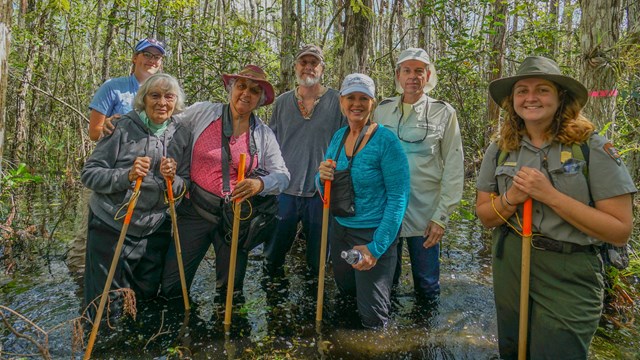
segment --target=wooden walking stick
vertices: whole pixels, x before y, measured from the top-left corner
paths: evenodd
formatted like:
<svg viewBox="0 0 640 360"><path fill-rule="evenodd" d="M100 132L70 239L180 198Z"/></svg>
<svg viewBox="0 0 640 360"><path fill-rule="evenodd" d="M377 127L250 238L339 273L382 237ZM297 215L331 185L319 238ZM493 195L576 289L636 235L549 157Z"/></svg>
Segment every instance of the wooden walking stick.
<svg viewBox="0 0 640 360"><path fill-rule="evenodd" d="M521 280L520 299L519 322L519 332L518 359L522 360L526 359L527 347L527 339L529 304L530 264L532 229L532 199L530 198L524 202L523 219L523 227L521 265Z"/></svg>
<svg viewBox="0 0 640 360"><path fill-rule="evenodd" d="M132 196L131 196L121 232L118 242L116 246L110 268L100 300L99 306L96 314L86 350L84 356L84 360L88 360L91 356L92 350L94 345L104 309L112 283L115 271L122 249L123 245L132 215L139 196L140 189L143 178L142 177L138 177L135 184Z"/></svg>
<svg viewBox="0 0 640 360"><path fill-rule="evenodd" d="M190 310L190 306L187 291L187 287L184 269L179 235L177 223L177 217L175 207L175 201L172 186L172 179L166 178L170 214L172 222L172 231L174 235L176 253L179 273L182 289L183 299L186 312Z"/></svg>
<svg viewBox="0 0 640 360"><path fill-rule="evenodd" d="M317 302L316 315L316 324L319 325L322 320L324 285L325 272L327 243L329 219L329 210L331 186L331 181L325 180L324 186L323 209L323 217L321 238L320 256L318 282ZM331 159L327 160L331 163Z"/></svg>
<svg viewBox="0 0 640 360"><path fill-rule="evenodd" d="M232 306L233 298L236 264L238 247L238 243L241 209L241 203L237 198L233 204L234 216L232 230L231 248L229 270L227 289L226 300L224 326L225 324L225 332L229 332L231 323ZM241 182L244 178L246 155L245 153L240 153L237 179L237 183Z"/></svg>

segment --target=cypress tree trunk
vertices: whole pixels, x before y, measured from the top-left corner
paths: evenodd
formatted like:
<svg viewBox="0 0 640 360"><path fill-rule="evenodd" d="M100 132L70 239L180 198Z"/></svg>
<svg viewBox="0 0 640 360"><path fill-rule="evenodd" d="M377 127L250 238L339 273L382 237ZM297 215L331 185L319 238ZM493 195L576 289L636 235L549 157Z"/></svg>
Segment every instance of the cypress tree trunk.
<svg viewBox="0 0 640 360"><path fill-rule="evenodd" d="M609 122L614 122L615 116L615 101L617 93L617 86L616 63L619 55L616 46L619 38L620 28L621 0L580 0L582 15L580 23L581 65L582 81L590 93L590 99L583 111L585 115L601 129ZM609 131L609 136L614 127L612 126Z"/></svg>
<svg viewBox="0 0 640 360"><path fill-rule="evenodd" d="M283 0L282 5L282 31L280 53L280 65L281 73L280 82L277 87L280 94L285 92L293 88L295 79L294 68L294 58L298 43L296 43L296 35L295 26L297 19L293 0Z"/></svg>
<svg viewBox="0 0 640 360"><path fill-rule="evenodd" d="M4 148L4 140L6 108L5 104L7 87L8 68L7 59L10 47L11 24L12 4L12 0L1 0L0 3L0 173L2 173L2 156ZM1 176L0 178L0 186L1 184Z"/></svg>
<svg viewBox="0 0 640 360"><path fill-rule="evenodd" d="M346 17L344 33L344 41L340 79L351 73L358 72L366 72L366 68L371 38L371 14L372 0L363 0L361 5L354 6L354 2L346 10Z"/></svg>

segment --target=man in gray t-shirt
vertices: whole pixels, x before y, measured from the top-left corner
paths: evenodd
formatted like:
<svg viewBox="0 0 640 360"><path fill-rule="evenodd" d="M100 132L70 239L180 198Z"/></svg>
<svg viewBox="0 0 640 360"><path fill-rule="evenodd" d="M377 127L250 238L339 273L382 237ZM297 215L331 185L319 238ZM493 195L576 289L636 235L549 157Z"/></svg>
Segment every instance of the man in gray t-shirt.
<svg viewBox="0 0 640 360"><path fill-rule="evenodd" d="M322 86L321 81L325 66L322 49L314 45L305 45L297 53L294 68L298 85L295 89L282 94L276 99L269 125L275 134L291 178L288 188L279 197L278 224L271 240L266 243L264 253L265 259L264 266L266 274L273 276L283 276L285 257L292 245L296 235L299 221L302 223L302 233L306 241L306 259L309 270L314 274L318 273L320 254L320 244L322 220L322 200L315 186L315 175L333 134L340 128L346 125L346 120L340 111L339 94L336 90Z"/></svg>

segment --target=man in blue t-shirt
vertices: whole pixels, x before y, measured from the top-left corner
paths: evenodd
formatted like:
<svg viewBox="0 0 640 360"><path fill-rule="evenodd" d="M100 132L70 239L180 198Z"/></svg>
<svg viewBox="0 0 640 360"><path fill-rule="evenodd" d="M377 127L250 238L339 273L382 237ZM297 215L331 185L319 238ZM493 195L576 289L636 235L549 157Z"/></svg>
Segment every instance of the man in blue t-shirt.
<svg viewBox="0 0 640 360"><path fill-rule="evenodd" d="M135 47L132 59L132 68L130 76L109 79L97 90L89 106L90 111L89 138L95 142L103 136L108 135L115 129L112 121L133 110L133 100L140 85L148 78L161 70L163 58L166 53L163 43L153 38L147 38L139 41ZM76 218L75 230L76 235L67 256L67 264L73 272L82 273L84 267L88 216L88 205L91 191L85 188L82 193L78 203L78 213L82 215Z"/></svg>

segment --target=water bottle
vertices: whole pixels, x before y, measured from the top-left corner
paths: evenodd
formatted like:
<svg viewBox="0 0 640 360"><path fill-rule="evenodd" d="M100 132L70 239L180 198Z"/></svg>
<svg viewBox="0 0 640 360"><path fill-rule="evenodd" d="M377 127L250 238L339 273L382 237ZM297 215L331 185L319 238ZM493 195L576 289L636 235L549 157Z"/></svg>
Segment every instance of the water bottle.
<svg viewBox="0 0 640 360"><path fill-rule="evenodd" d="M342 258L349 264L354 265L352 264L357 264L362 259L362 255L360 251L355 249L349 249L351 250L341 252L341 258Z"/></svg>

